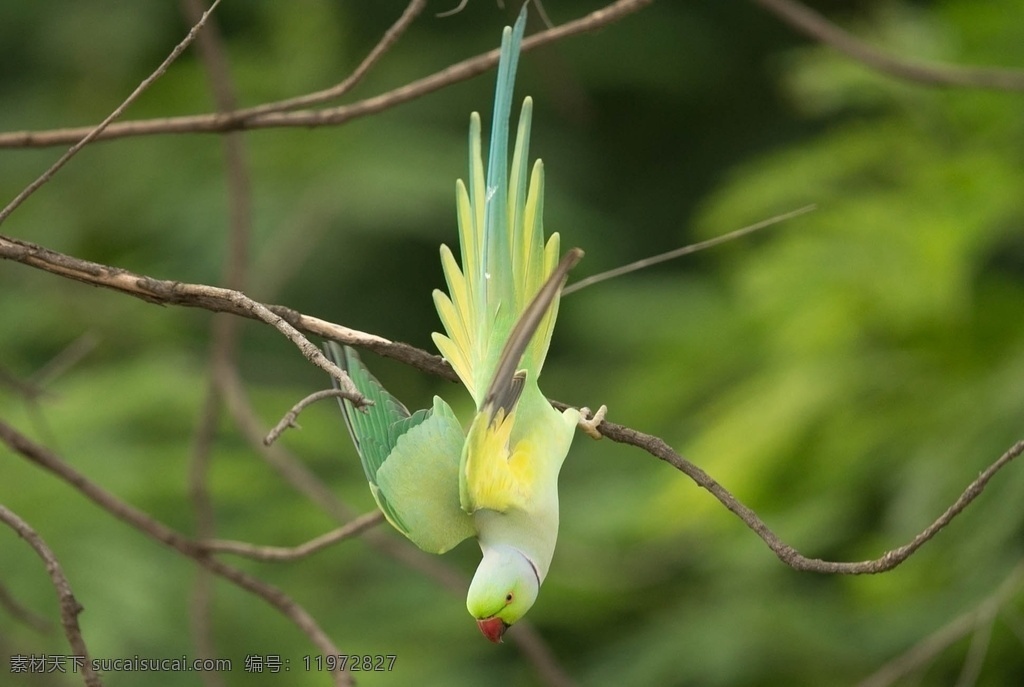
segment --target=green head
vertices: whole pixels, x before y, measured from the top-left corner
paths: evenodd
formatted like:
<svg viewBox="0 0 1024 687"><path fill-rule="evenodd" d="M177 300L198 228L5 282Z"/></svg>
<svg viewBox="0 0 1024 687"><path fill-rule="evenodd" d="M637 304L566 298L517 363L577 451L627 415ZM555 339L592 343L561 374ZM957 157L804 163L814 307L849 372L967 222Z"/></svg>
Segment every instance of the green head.
<svg viewBox="0 0 1024 687"><path fill-rule="evenodd" d="M470 586L467 599L467 607L471 615L476 619L482 633L492 642L500 642L504 632L531 608L538 595L540 583L536 569L529 559L516 548L504 544L492 547L483 547L483 557Z"/></svg>

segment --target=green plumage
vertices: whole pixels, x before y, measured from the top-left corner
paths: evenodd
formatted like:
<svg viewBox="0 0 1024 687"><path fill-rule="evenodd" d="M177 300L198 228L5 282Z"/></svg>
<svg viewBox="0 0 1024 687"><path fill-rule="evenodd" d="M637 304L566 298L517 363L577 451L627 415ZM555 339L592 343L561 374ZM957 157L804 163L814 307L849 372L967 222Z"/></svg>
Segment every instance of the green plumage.
<svg viewBox="0 0 1024 687"><path fill-rule="evenodd" d="M362 412L343 400L342 408L375 499L391 524L424 550L442 553L469 536L476 536L484 555L469 591L467 605L487 637L498 642L503 630L529 610L552 561L558 529L557 477L581 415L573 409L560 413L551 407L537 385L557 313L559 293L568 272L583 253L575 248L559 261L559 238L555 233L545 243L542 222L544 174L539 159L530 175L527 164L532 102L524 100L510 174L508 167L509 120L517 61L526 18L525 6L514 28L503 32L486 177L483 166L480 117L474 112L470 121L470 182L456 184L461 266L447 247L441 246L441 260L448 291L432 294L445 334L434 333L434 341L474 398L478 410L465 433L447 404L435 396L432 408L412 414L380 386L351 349L329 344L328 352L375 405Z"/></svg>
<svg viewBox="0 0 1024 687"><path fill-rule="evenodd" d="M329 342L324 348L329 357L349 375L357 389L374 404L363 411L356 409L348 399L339 399L343 414L359 454L372 494L389 522L422 549L432 553L443 553L476 533L471 518L458 507L458 471L464 436L461 426L448 405L436 396L432 408L410 414L406 407L385 390L366 368L353 349Z"/></svg>

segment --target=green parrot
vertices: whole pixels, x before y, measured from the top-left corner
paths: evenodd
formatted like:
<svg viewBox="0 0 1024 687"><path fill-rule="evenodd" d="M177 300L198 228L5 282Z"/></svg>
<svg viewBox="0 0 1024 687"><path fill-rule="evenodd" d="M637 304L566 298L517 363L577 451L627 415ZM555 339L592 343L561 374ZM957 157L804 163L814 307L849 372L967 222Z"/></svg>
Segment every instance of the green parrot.
<svg viewBox="0 0 1024 687"><path fill-rule="evenodd" d="M570 268L583 256L579 249L572 249L558 262L559 236L555 232L545 243L542 229L543 165L536 161L527 187L527 161L532 105L530 97L524 102L509 176L507 160L510 110L517 61L525 23L525 6L513 28L506 27L502 37L486 182L481 153L480 115L472 113L470 127L470 172L468 188L460 179L456 184L461 260L461 269L448 246L441 245L441 261L449 293L434 290L433 298L446 334L433 334L435 343L473 397L477 409L466 433L446 401L435 396L432 407L413 413L379 385L352 349L329 342L325 350L373 405L359 411L347 400L340 401L346 424L359 453L372 494L388 521L422 550L439 554L474 536L484 554L468 590L467 607L483 634L494 643L532 607L550 566L556 543L559 517L557 478L578 424L595 437L605 408L590 420L588 410L555 411L537 386L556 317L560 292Z"/></svg>

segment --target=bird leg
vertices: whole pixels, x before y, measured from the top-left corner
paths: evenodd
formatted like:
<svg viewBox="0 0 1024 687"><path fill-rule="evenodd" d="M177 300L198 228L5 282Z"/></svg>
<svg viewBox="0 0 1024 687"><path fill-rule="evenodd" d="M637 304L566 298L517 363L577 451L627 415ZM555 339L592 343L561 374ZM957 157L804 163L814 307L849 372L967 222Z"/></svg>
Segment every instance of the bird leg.
<svg viewBox="0 0 1024 687"><path fill-rule="evenodd" d="M603 421L607 413L607 406L603 405L594 413L587 407L580 408L580 419L578 422L578 427L594 439L601 439L603 435L599 431L598 427Z"/></svg>

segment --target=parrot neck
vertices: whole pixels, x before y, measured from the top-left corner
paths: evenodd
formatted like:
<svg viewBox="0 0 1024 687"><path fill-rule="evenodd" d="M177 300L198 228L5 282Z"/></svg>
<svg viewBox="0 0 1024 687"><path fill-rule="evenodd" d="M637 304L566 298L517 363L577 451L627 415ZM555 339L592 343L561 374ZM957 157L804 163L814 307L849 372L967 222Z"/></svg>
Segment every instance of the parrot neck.
<svg viewBox="0 0 1024 687"><path fill-rule="evenodd" d="M481 540L480 547L483 554L483 558L488 560L499 559L504 561L515 560L517 561L521 559L528 566L536 580L538 585L542 582L542 577L538 570L537 564L532 560L528 554L516 547L509 544L501 543L497 543L491 544Z"/></svg>
<svg viewBox="0 0 1024 687"><path fill-rule="evenodd" d="M539 583L545 579L553 556L558 527L557 508L556 502L556 510L535 513L531 516L516 509L503 513L486 510L478 511L474 516L477 523L479 545L485 558L498 558L505 557L522 558L533 571Z"/></svg>

